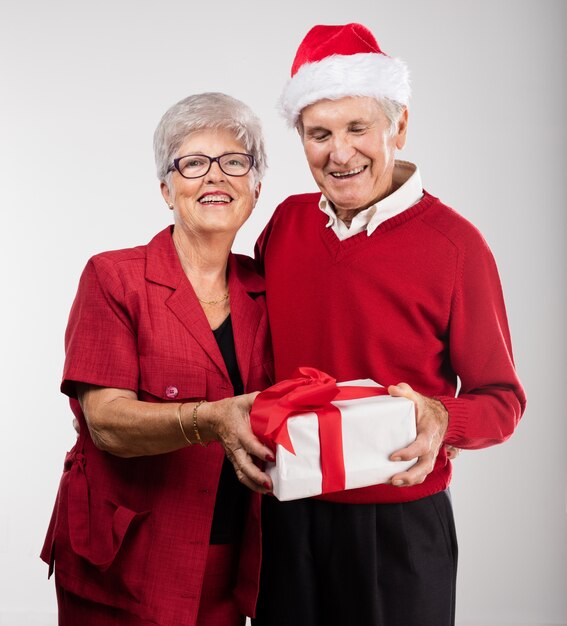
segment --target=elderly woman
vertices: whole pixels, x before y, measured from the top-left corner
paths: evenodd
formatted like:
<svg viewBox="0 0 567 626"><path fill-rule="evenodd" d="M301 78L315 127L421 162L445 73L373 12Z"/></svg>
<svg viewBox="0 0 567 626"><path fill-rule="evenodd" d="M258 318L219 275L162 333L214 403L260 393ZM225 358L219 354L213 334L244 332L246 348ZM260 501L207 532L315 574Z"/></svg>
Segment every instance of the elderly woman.
<svg viewBox="0 0 567 626"><path fill-rule="evenodd" d="M254 438L247 419L255 393L271 382L263 282L253 271L250 260L229 252L236 234L256 204L266 163L260 122L246 105L224 94L210 93L190 96L168 109L155 131L154 149L162 193L176 223L156 235L147 245L99 254L89 261L82 275L66 333L66 357L62 388L79 423L79 439L65 459L64 472L42 557L55 571L60 625L237 625L254 612L260 561L259 498L270 486L269 478L253 463L251 455L265 461L271 452Z"/></svg>

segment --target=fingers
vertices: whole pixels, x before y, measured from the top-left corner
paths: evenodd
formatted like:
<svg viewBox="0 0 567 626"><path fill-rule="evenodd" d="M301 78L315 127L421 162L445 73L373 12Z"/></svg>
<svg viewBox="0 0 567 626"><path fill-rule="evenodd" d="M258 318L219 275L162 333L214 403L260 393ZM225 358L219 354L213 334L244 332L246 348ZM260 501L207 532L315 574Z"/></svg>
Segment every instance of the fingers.
<svg viewBox="0 0 567 626"><path fill-rule="evenodd" d="M418 398L418 394L406 383L403 382L396 385L391 385L387 388L389 394L393 397L404 397L413 401L416 402Z"/></svg>
<svg viewBox="0 0 567 626"><path fill-rule="evenodd" d="M250 413L253 403L257 396L260 392L256 391L238 396L233 399L238 403L238 406L248 414Z"/></svg>
<svg viewBox="0 0 567 626"><path fill-rule="evenodd" d="M418 433L415 441L405 448L395 451L390 456L390 460L395 461L408 461L421 456L426 453L429 449L427 438ZM393 397L403 397L414 402L416 406L416 414L417 412L417 395L409 385L403 382L396 385L390 385L387 392Z"/></svg>
<svg viewBox="0 0 567 626"><path fill-rule="evenodd" d="M211 417L213 425L214 438L220 442L225 450L227 457L233 465L237 476L240 482L256 492L266 493L272 490L272 485L270 477L254 463L254 457L262 461L274 461L273 452L258 440L251 430L249 415L251 407L258 393L258 391L213 403Z"/></svg>
<svg viewBox="0 0 567 626"><path fill-rule="evenodd" d="M242 447L249 455L257 458L262 461L269 461L274 462L275 460L272 450L258 440L251 430L245 429L247 430L241 429L238 434L239 438L239 447Z"/></svg>
<svg viewBox="0 0 567 626"><path fill-rule="evenodd" d="M429 424L422 422L418 426L416 439L404 448L393 452L390 456L390 460L395 461L408 461L419 457L420 458L432 452L436 455L438 447L434 443L436 431L434 423Z"/></svg>
<svg viewBox="0 0 567 626"><path fill-rule="evenodd" d="M453 460L460 454L461 451L462 450L451 445L446 444L445 447L446 454L448 459Z"/></svg>
<svg viewBox="0 0 567 626"><path fill-rule="evenodd" d="M418 457L418 462L411 468L407 471L394 475L391 479L391 483L396 486L407 486L421 484L433 469L437 454L432 450L423 454L419 452L420 448L417 441L406 448L392 454L390 460L398 461L399 460L406 461ZM455 459L460 453L461 449L449 445L445 445L447 457L451 460Z"/></svg>
<svg viewBox="0 0 567 626"><path fill-rule="evenodd" d="M246 447L250 455L262 461L267 462L275 462L275 458L271 449L267 447L256 439L252 439Z"/></svg>
<svg viewBox="0 0 567 626"><path fill-rule="evenodd" d="M391 484L398 486L410 486L422 483L433 469L443 437L447 427L448 418L446 409L438 400L424 396L414 391L407 383L401 383L388 387L389 394L393 397L403 397L414 402L416 413L416 439L410 444L404 448L393 452L389 459L393 461L407 461L417 458L416 464L408 470L394 475L391 479Z"/></svg>
<svg viewBox="0 0 567 626"><path fill-rule="evenodd" d="M252 490L262 493L266 493L272 491L273 487L270 477L266 473L262 471L255 465L251 456L244 448L240 447L235 449L226 451L227 457L232 463L239 481Z"/></svg>
<svg viewBox="0 0 567 626"><path fill-rule="evenodd" d="M258 440L252 432L248 423L243 421L234 425L234 429L221 440L227 456L233 465L237 476L240 482L255 491L262 493L270 492L273 488L270 477L254 463L254 457L262 461L274 461L273 452Z"/></svg>
<svg viewBox="0 0 567 626"><path fill-rule="evenodd" d="M247 397L251 399L251 404L253 403L256 398L260 393L260 391L257 391L253 392L246 394Z"/></svg>
<svg viewBox="0 0 567 626"><path fill-rule="evenodd" d="M421 484L433 469L437 453L437 448L433 447L431 437L420 434L415 441L405 448L394 453L390 456L390 460L397 461L409 461L417 458L416 464L406 471L394 475L391 479L391 483L395 486L407 486Z"/></svg>
<svg viewBox="0 0 567 626"><path fill-rule="evenodd" d="M436 455L432 454L432 453L419 458L417 463L407 471L396 474L391 478L391 484L398 487L405 487L423 483L427 476L432 471L434 464Z"/></svg>
<svg viewBox="0 0 567 626"><path fill-rule="evenodd" d="M238 441L222 441L227 457L233 465L237 476L240 481L252 490L264 493L270 492L273 489L270 477L257 466L254 462L253 455L261 460L274 460L272 452L252 436L251 434L246 443L242 440Z"/></svg>
<svg viewBox="0 0 567 626"><path fill-rule="evenodd" d="M232 430L226 433L227 438L233 441L235 448L243 448L248 454L257 458L262 461L273 461L275 460L271 449L262 443L254 434L250 426L249 413L254 400L259 393L258 391L240 396L234 399L241 402L239 418L232 425ZM222 444L225 445L226 441Z"/></svg>
<svg viewBox="0 0 567 626"><path fill-rule="evenodd" d="M425 440L424 436L419 437L407 447L394 452L389 457L391 461L409 461L427 454L431 448Z"/></svg>

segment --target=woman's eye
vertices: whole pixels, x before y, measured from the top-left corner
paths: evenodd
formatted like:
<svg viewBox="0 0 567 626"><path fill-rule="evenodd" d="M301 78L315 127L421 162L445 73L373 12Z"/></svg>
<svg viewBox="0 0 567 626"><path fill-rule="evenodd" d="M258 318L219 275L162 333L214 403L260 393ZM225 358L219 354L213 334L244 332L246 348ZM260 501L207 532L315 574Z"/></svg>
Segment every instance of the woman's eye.
<svg viewBox="0 0 567 626"><path fill-rule="evenodd" d="M227 163L227 165L232 166L238 167L242 167L245 165L243 161L236 158L231 158Z"/></svg>
<svg viewBox="0 0 567 626"><path fill-rule="evenodd" d="M205 163L205 161L201 159L193 159L186 161L187 162L183 165L186 167L193 168L197 168L202 167Z"/></svg>

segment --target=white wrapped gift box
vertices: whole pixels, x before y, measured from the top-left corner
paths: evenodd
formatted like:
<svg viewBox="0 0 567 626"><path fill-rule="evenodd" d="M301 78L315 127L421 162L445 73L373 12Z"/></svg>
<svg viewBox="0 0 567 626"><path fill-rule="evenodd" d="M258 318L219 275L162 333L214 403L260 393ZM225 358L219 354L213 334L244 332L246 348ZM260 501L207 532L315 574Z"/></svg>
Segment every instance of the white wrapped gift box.
<svg viewBox="0 0 567 626"><path fill-rule="evenodd" d="M415 440L416 434L415 411L413 401L385 395L348 400L335 401L331 403L340 410L342 418L342 442L345 473L345 489L351 489L388 482L392 476L411 467L417 460L391 462L388 457L395 451L405 447ZM276 463L267 463L266 471L273 483L273 493L281 501L293 500L322 494L322 478L318 415L312 412L291 416L287 420L287 428L295 453L290 452L281 445L276 445ZM368 379L338 383L338 386L382 387L374 381Z"/></svg>

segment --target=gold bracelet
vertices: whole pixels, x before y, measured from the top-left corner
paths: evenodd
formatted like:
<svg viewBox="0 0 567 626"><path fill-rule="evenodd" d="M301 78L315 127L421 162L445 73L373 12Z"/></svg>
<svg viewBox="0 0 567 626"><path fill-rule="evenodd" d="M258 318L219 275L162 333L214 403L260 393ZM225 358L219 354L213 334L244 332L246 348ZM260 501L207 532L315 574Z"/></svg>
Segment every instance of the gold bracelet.
<svg viewBox="0 0 567 626"><path fill-rule="evenodd" d="M201 400L194 406L192 415L193 417L193 429L195 434L196 440L201 446L206 447L206 444L202 440L198 429L197 420L197 410L202 404L206 402L206 400Z"/></svg>
<svg viewBox="0 0 567 626"><path fill-rule="evenodd" d="M185 432L182 422L181 416L181 412L182 408L185 405L182 403L178 405L177 412L177 417L181 431L185 440L186 440L189 445L193 445L193 442L190 441Z"/></svg>

